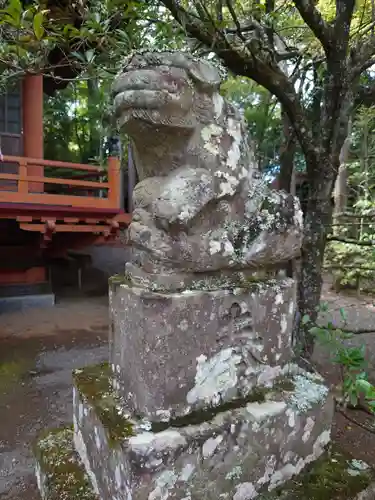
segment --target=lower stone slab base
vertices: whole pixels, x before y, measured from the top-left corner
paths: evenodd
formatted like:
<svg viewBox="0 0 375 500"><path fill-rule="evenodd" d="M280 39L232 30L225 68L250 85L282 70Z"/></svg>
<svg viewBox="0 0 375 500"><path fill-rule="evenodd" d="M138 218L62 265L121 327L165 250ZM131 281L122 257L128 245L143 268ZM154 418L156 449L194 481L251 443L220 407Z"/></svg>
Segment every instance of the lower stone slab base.
<svg viewBox="0 0 375 500"><path fill-rule="evenodd" d="M263 500L375 500L375 471L362 461L357 460L342 453L337 449L333 448L326 453L311 466L304 473L270 493L261 495L258 499Z"/></svg>
<svg viewBox="0 0 375 500"><path fill-rule="evenodd" d="M364 463L344 455L337 450L331 450L327 452L296 479L289 481L272 492L259 495L257 500L373 500L375 496L375 473ZM73 433L71 429L66 429L52 432L45 436L37 447L37 464L36 468L38 483L43 500L99 500L89 484L83 466L77 461L77 457L73 449ZM72 470L73 463L77 466L73 482L69 479L66 471ZM116 496L100 498L100 500L115 500L120 497ZM80 485L78 490L74 483ZM56 444L59 450L56 454Z"/></svg>
<svg viewBox="0 0 375 500"><path fill-rule="evenodd" d="M36 465L36 476L40 493L43 500L100 500L100 498L94 491L88 476L73 446L73 429L67 428L49 432L41 437L37 443L34 450L37 462Z"/></svg>
<svg viewBox="0 0 375 500"><path fill-rule="evenodd" d="M301 370L276 381L273 387L254 394L254 399L223 408L214 415L207 412L188 417L164 424L164 428L155 428L149 423L124 416L124 409L111 387L111 373L107 366L97 367L89 367L75 372L74 405L74 434L75 446L97 491L103 499L130 500L226 500L250 500L276 488L298 474L323 454L329 442L333 410L333 400L319 377Z"/></svg>

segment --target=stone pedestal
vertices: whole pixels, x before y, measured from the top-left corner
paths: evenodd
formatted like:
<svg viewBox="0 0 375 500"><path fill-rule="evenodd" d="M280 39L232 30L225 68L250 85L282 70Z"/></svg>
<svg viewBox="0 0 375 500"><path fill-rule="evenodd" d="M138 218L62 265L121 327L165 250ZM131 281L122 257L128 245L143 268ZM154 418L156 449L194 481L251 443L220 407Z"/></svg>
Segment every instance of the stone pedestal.
<svg viewBox="0 0 375 500"><path fill-rule="evenodd" d="M145 425L144 421L123 414L123 407L111 387L111 371L108 366L85 370L75 375L74 406L74 421L75 445L99 495L104 499L162 500L167 498L216 500L220 498L237 500L254 498L262 491L272 490L302 470L304 466L318 458L329 442L333 405L332 399L319 376L307 373L291 364L272 386L262 391L254 391L247 403L239 403L209 412L201 412L168 424Z"/></svg>
<svg viewBox="0 0 375 500"><path fill-rule="evenodd" d="M219 405L234 399L244 398L259 384L266 383L275 371L275 366L283 366L292 359L291 336L294 311L294 282L290 279L250 283L237 288L211 291L195 289L179 293L159 293L117 282L112 283L110 301L112 332L110 343L110 361L114 376L114 387L122 397L131 411L152 421L161 421L186 415L198 409Z"/></svg>
<svg viewBox="0 0 375 500"><path fill-rule="evenodd" d="M74 376L74 449L85 471L82 477L92 485L87 498L122 500L215 500L220 499L249 500L278 487L320 456L329 442L333 408L333 400L320 375L306 372L293 362L291 333L295 299L295 287L292 279L261 281L227 289L209 290L191 289L184 292L163 293L132 286L127 280L112 280L110 288L110 309L111 323L109 364L77 370ZM46 475L40 465L38 473L46 492ZM46 494L45 499L55 498Z"/></svg>

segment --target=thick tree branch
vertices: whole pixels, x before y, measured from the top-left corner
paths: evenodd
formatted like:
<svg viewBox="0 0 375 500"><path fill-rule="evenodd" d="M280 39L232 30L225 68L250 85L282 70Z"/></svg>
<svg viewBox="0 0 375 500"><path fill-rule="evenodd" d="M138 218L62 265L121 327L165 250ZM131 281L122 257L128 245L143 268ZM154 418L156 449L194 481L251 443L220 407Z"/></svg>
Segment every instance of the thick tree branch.
<svg viewBox="0 0 375 500"><path fill-rule="evenodd" d="M326 241L335 241L353 245L364 246L372 247L375 246L375 241L361 241L353 239L348 239L340 237L332 236L328 236Z"/></svg>
<svg viewBox="0 0 375 500"><path fill-rule="evenodd" d="M336 18L334 24L334 36L335 44L339 52L345 57L347 52L349 40L350 32L350 28L352 20L355 4L355 0L336 0Z"/></svg>
<svg viewBox="0 0 375 500"><path fill-rule="evenodd" d="M357 94L354 101L355 107L361 106L362 105L368 107L372 107L375 103L375 80L372 84L368 85L363 85L359 87Z"/></svg>
<svg viewBox="0 0 375 500"><path fill-rule="evenodd" d="M249 77L275 95L281 103L294 129L308 162L317 162L318 151L314 144L303 107L292 82L279 67L275 59L275 52L270 52L270 48L266 40L256 39L257 47L251 47L238 37L228 38L225 29L212 28L212 19L207 20L198 19L180 6L178 0L161 0L181 26L193 37L216 52L217 56L221 59L229 70L235 74ZM254 19L249 22L258 24Z"/></svg>
<svg viewBox="0 0 375 500"><path fill-rule="evenodd" d="M367 41L363 42L359 41L357 46L352 50L353 72L353 78L357 77L363 72L375 64L375 36L371 35Z"/></svg>
<svg viewBox="0 0 375 500"><path fill-rule="evenodd" d="M321 43L327 55L330 51L332 45L333 35L333 29L323 18L318 10L316 9L315 4L312 0L294 0L294 3L304 21L310 28Z"/></svg>

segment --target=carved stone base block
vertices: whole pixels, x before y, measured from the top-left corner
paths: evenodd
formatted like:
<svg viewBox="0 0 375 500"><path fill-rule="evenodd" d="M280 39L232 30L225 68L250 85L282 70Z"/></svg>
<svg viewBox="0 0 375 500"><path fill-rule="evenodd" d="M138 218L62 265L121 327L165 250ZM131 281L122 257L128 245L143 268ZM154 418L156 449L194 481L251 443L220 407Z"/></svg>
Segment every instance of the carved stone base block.
<svg viewBox="0 0 375 500"><path fill-rule="evenodd" d="M195 409L219 404L247 395L259 381L259 377L267 368L285 364L292 358L291 341L295 290L292 278L255 283L251 282L245 287L222 290L189 290L179 293L162 293L112 282L110 297L110 307L112 323L110 345L110 362L115 377L114 384L131 410L153 421L165 420L186 414Z"/></svg>
<svg viewBox="0 0 375 500"><path fill-rule="evenodd" d="M204 412L191 417L192 423L188 419L176 421L171 426L143 429L141 421L124 417L124 409L114 395L110 386L110 371L100 367L96 370L85 369L75 376L74 404L74 421L75 445L88 474L102 499L131 500L163 500L168 498L198 500L216 500L220 499L249 500L264 492L271 491L301 471L309 463L317 459L323 452L330 439L330 432L333 410L333 401L320 377L298 370L292 375L285 377L263 394L256 393L252 402L209 414Z"/></svg>

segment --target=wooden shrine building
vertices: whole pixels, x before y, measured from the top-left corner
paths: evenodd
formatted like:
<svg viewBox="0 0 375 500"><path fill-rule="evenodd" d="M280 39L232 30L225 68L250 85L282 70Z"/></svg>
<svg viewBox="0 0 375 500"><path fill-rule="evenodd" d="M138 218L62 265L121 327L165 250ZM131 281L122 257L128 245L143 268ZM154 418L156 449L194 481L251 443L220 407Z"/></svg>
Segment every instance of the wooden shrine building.
<svg viewBox="0 0 375 500"><path fill-rule="evenodd" d="M109 241L129 222L130 216L124 212L120 164L119 157L109 156L106 167L63 162L64 158L54 161L44 159L43 146L43 76L28 74L16 85L10 87L6 93L0 96L0 146L2 154L0 158L0 288L17 285L45 283L47 279L46 262L51 258L64 256L66 251L80 249L99 241Z"/></svg>

